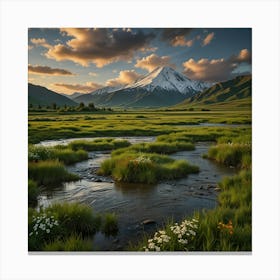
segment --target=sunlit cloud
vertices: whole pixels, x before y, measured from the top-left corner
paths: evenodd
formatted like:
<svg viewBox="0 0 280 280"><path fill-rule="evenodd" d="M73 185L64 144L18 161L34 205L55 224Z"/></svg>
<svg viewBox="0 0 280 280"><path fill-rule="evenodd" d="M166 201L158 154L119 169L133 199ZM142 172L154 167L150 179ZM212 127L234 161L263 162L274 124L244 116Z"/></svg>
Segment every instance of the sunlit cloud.
<svg viewBox="0 0 280 280"><path fill-rule="evenodd" d="M70 94L76 92L85 93L89 93L103 87L104 85L92 82L88 82L84 84L77 84L59 83L55 83L51 85L53 89L60 90L62 89L64 93Z"/></svg>
<svg viewBox="0 0 280 280"><path fill-rule="evenodd" d="M107 86L117 87L125 85L132 83L142 76L143 75L141 75L133 70L123 70L125 71L120 71L119 76L116 78L108 80L106 83Z"/></svg>
<svg viewBox="0 0 280 280"><path fill-rule="evenodd" d="M209 35L205 35L207 36L203 39L202 46L207 46L205 45L211 44L209 43L213 40L214 36L214 32L211 33L207 34Z"/></svg>
<svg viewBox="0 0 280 280"><path fill-rule="evenodd" d="M141 68L149 71L150 72L156 68L156 67L165 66L169 66L173 68L176 68L176 65L172 63L171 63L170 59L171 60L169 56L161 56L161 57L154 54L152 54L150 55L141 59L138 59L136 62L135 67Z"/></svg>
<svg viewBox="0 0 280 280"><path fill-rule="evenodd" d="M214 59L210 60L206 58L203 58L197 61L192 58L186 61L182 64L184 68L184 72L188 77L192 79L213 82L229 79L233 77L233 71L242 63L251 64L251 53L246 49L242 49L238 55L234 55L227 59L222 58L218 59Z"/></svg>
<svg viewBox="0 0 280 280"><path fill-rule="evenodd" d="M184 36L176 36L173 40L172 45L175 46L186 46L191 47L193 44L194 43L194 39L188 40L186 40Z"/></svg>
<svg viewBox="0 0 280 280"><path fill-rule="evenodd" d="M66 44L58 44L52 47L51 46L45 55L49 58L58 61L64 61L68 60L83 66L89 66L90 63L94 63L99 68L111 63L122 60L127 61L131 60L136 51L144 50L149 47L149 42L156 36L152 33L144 34L141 30L133 31L130 29L115 29L111 30L107 29L72 28L71 28L62 28L61 30L62 34L73 38L66 42Z"/></svg>
<svg viewBox="0 0 280 280"><path fill-rule="evenodd" d="M176 42L181 42L181 43L183 42L182 39L186 40L185 39L185 37L189 35L191 33L192 29L193 28L165 28L162 32L161 36L161 40L164 41L168 42L171 45L175 46L181 46L177 43L177 45L176 44Z"/></svg>
<svg viewBox="0 0 280 280"><path fill-rule="evenodd" d="M41 38L31 38L30 40L33 44L37 46L41 46L48 49L52 47L52 45L48 44L46 40L47 39Z"/></svg>
<svg viewBox="0 0 280 280"><path fill-rule="evenodd" d="M44 75L61 76L71 76L76 75L71 72L67 70L58 68L52 68L47 66L33 65L28 65L28 73L33 74L40 75Z"/></svg>

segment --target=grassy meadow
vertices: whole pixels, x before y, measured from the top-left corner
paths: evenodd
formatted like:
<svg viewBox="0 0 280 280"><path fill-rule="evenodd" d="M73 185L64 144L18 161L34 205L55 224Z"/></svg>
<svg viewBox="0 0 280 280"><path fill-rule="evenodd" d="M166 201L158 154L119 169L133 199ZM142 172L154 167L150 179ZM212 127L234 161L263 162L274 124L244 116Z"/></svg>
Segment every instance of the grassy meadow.
<svg viewBox="0 0 280 280"><path fill-rule="evenodd" d="M155 110L123 110L87 112L65 112L50 110L29 111L28 132L29 145L28 162L29 250L34 251L93 251L92 237L99 231L108 236L118 234L118 216L113 213L98 214L85 204L71 204L63 202L36 211L37 200L42 188L80 179L79 176L68 172L66 166L88 159L88 153L92 151L111 151L111 157L101 163L98 174L104 176L109 176L116 182L120 182L154 184L162 180L172 180L185 177L189 174L199 172L199 167L184 160L174 160L169 156L175 152L194 150L196 143L201 141L212 142L210 149L203 157L220 165L236 168L237 175L223 179L219 184L219 191L216 208L207 211L197 212L181 221L173 221L171 217L166 217L166 223L150 236L145 234L136 242L131 240L131 246L126 250L144 251L251 251L251 195L252 189L251 178L252 154L251 139L251 109L239 104L234 108L209 106L206 111L204 107L174 108ZM40 141L84 137L102 137L91 141L76 140L68 144L51 147L36 146ZM113 139L118 136L156 136L155 142L149 143L130 144L127 140ZM208 126L202 126L201 123L212 123Z"/></svg>

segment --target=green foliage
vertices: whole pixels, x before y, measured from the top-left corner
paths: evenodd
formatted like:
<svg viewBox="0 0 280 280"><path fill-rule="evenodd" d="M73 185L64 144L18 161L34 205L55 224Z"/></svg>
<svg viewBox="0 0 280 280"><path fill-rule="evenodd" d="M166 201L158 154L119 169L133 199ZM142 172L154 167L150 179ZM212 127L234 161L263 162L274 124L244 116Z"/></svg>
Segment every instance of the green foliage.
<svg viewBox="0 0 280 280"><path fill-rule="evenodd" d="M64 165L60 162L56 160L48 160L44 161L34 162L29 162L28 167L28 178L33 180L37 182L37 184L42 185L52 185L63 182L70 181L74 181L80 179L77 175L69 173L66 169Z"/></svg>
<svg viewBox="0 0 280 280"><path fill-rule="evenodd" d="M39 190L36 182L32 180L28 180L28 205L31 206L36 206L37 204L37 197L39 194Z"/></svg>
<svg viewBox="0 0 280 280"><path fill-rule="evenodd" d="M161 155L156 154L140 153L133 153L125 152L120 155L114 156L110 159L105 160L101 165L98 173L102 175L111 175L116 181L136 183L146 183L150 184L158 182L159 180L180 178L181 177L186 176L191 173L195 173L199 172L199 168L190 164L183 160L175 160L169 157Z"/></svg>

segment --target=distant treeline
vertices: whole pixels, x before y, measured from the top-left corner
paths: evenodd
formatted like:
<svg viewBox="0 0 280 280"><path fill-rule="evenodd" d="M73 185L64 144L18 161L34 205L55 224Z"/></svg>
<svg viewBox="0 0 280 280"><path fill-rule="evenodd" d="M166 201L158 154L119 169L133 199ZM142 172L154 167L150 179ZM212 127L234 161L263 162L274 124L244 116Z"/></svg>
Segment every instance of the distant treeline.
<svg viewBox="0 0 280 280"><path fill-rule="evenodd" d="M105 108L106 107L100 108L95 107L94 103L90 103L87 105L86 105L82 102L76 106L71 106L67 105L59 106L55 103L54 103L51 105L46 105L34 104L30 103L28 107L29 112L30 111L37 112L37 111L44 112L49 111L68 112L82 112L105 111L113 111L113 109L109 107Z"/></svg>

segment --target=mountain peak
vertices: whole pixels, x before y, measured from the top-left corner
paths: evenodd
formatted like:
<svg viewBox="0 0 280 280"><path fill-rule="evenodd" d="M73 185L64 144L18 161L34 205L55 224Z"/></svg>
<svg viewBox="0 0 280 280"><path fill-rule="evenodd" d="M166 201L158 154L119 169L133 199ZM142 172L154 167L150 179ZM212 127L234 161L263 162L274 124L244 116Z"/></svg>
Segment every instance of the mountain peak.
<svg viewBox="0 0 280 280"><path fill-rule="evenodd" d="M184 75L178 72L172 68L168 66L162 66L156 68L152 71L143 77L139 79L134 83L125 87L125 88L130 89L141 88L152 92L156 89L158 90L180 92L181 94L185 94L200 91L209 86L204 83L196 81L191 80Z"/></svg>

